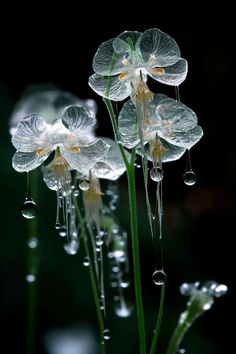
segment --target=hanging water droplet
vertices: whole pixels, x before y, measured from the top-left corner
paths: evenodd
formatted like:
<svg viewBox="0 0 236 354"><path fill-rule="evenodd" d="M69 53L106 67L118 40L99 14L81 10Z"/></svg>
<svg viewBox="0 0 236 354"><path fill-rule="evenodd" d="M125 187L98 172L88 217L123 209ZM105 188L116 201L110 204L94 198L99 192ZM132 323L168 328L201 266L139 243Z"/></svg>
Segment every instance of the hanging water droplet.
<svg viewBox="0 0 236 354"><path fill-rule="evenodd" d="M80 193L78 189L75 189L73 193L75 197L79 196Z"/></svg>
<svg viewBox="0 0 236 354"><path fill-rule="evenodd" d="M55 224L55 229L58 230L60 229L60 224L61 223L57 222Z"/></svg>
<svg viewBox="0 0 236 354"><path fill-rule="evenodd" d="M125 318L129 316L132 312L132 306L129 305L125 303L121 302L122 303L116 303L114 308L115 310L116 315L119 317Z"/></svg>
<svg viewBox="0 0 236 354"><path fill-rule="evenodd" d="M89 259L86 255L86 258L85 256L83 260L83 264L86 268L87 267L90 265Z"/></svg>
<svg viewBox="0 0 236 354"><path fill-rule="evenodd" d="M122 276L122 277L120 281L120 285L122 288L126 288L129 287L130 284L129 275L128 273L124 273Z"/></svg>
<svg viewBox="0 0 236 354"><path fill-rule="evenodd" d="M180 293L185 296L191 296L193 292L193 291L197 289L197 287L196 283L183 283L180 287Z"/></svg>
<svg viewBox="0 0 236 354"><path fill-rule="evenodd" d="M65 237L67 234L66 226L65 225L61 225L59 230L59 234L61 237Z"/></svg>
<svg viewBox="0 0 236 354"><path fill-rule="evenodd" d="M104 329L103 334L104 341L105 340L109 340L111 338L110 334L110 330L108 329Z"/></svg>
<svg viewBox="0 0 236 354"><path fill-rule="evenodd" d="M157 270L153 273L152 278L152 279L155 285L163 285L166 281L166 275L164 271L162 270Z"/></svg>
<svg viewBox="0 0 236 354"><path fill-rule="evenodd" d="M38 245L38 239L36 238L30 238L27 242L29 248L33 249L37 247Z"/></svg>
<svg viewBox="0 0 236 354"><path fill-rule="evenodd" d="M79 183L79 188L84 191L87 191L89 189L90 185L90 181L85 179L83 181L82 179Z"/></svg>
<svg viewBox="0 0 236 354"><path fill-rule="evenodd" d="M38 209L38 208L35 202L30 198L26 198L26 199L22 207L21 212L23 216L24 217L28 219L32 219L33 218L37 215Z"/></svg>
<svg viewBox="0 0 236 354"><path fill-rule="evenodd" d="M226 285L222 284L217 284L213 291L212 290L212 295L214 295L216 297L220 297L227 293L228 289Z"/></svg>
<svg viewBox="0 0 236 354"><path fill-rule="evenodd" d="M71 255L75 255L77 252L79 248L79 242L76 240L71 240L70 242L64 245L64 250L65 250L67 254Z"/></svg>
<svg viewBox="0 0 236 354"><path fill-rule="evenodd" d="M150 177L153 181L158 182L159 182L163 179L164 175L162 168L158 166L159 167L153 167L150 171Z"/></svg>
<svg viewBox="0 0 236 354"><path fill-rule="evenodd" d="M177 352L175 353L180 354L185 354L186 352L187 351L183 348L181 348L177 349Z"/></svg>
<svg viewBox="0 0 236 354"><path fill-rule="evenodd" d="M187 171L186 172L183 176L184 183L187 185L191 186L195 184L197 179L196 176L196 174L191 170Z"/></svg>
<svg viewBox="0 0 236 354"><path fill-rule="evenodd" d="M101 236L96 236L96 241L95 241L97 246L99 246L99 247L103 245L104 242Z"/></svg>
<svg viewBox="0 0 236 354"><path fill-rule="evenodd" d="M26 281L30 283L32 283L36 281L36 275L34 274L27 274L26 277Z"/></svg>
<svg viewBox="0 0 236 354"><path fill-rule="evenodd" d="M100 299L99 301L99 305L101 310L104 310L105 306L104 305L104 299Z"/></svg>

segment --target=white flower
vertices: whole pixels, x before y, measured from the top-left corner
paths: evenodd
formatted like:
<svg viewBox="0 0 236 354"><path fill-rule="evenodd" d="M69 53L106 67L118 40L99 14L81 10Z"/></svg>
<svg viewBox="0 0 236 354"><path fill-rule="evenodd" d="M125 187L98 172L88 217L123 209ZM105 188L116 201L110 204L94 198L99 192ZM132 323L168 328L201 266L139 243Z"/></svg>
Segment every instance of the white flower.
<svg viewBox="0 0 236 354"><path fill-rule="evenodd" d="M45 122L45 120L38 115L31 115L20 121L18 125L15 133L12 138L12 142L17 150L13 158L13 166L16 171L21 172L26 172L35 169L45 161L52 151L57 149L59 153L55 162L56 165L66 165L86 175L90 168L105 155L109 149L109 145L100 139L92 143L91 128L95 125L96 121L93 114L82 107L71 106L66 109L61 119L54 121L52 125Z"/></svg>

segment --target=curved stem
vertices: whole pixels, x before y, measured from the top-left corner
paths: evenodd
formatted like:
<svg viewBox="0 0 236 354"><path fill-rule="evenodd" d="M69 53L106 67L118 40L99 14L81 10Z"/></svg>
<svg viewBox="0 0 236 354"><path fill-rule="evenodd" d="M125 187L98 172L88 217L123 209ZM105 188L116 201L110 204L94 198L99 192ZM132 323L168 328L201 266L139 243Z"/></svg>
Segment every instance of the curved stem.
<svg viewBox="0 0 236 354"><path fill-rule="evenodd" d="M140 354L146 354L146 340L145 325L143 305L142 299L141 278L140 266L139 251L138 229L137 216L136 196L135 181L135 158L136 150L133 148L130 163L128 160L123 147L120 143L118 143L120 151L126 167L127 171L128 184L129 194L130 216L131 230L131 239L132 247L134 279L135 295L137 311L138 326L139 334L139 340ZM113 129L116 141L119 142L118 133L118 128L115 115L111 101L105 98L103 98L109 113Z"/></svg>
<svg viewBox="0 0 236 354"><path fill-rule="evenodd" d="M81 231L81 235L83 240L84 247L87 258L88 256L89 264L89 272L93 296L96 309L99 326L100 337L101 345L101 354L106 354L106 351L104 339L104 328L105 330L103 316L100 308L98 291L96 283L96 278L95 271L93 265L91 254L87 241L87 236L84 228L84 224L78 205L77 200L75 196L73 196L73 199L77 214L80 227Z"/></svg>
<svg viewBox="0 0 236 354"><path fill-rule="evenodd" d="M178 324L172 336L168 347L167 354L175 354L181 343L183 338L189 327L189 323L185 321L182 321L184 322Z"/></svg>
<svg viewBox="0 0 236 354"><path fill-rule="evenodd" d="M161 290L161 294L159 307L158 316L154 332L154 334L151 346L150 353L150 354L154 354L156 353L156 349L157 343L159 337L161 325L163 312L164 305L165 289L165 284L163 284Z"/></svg>

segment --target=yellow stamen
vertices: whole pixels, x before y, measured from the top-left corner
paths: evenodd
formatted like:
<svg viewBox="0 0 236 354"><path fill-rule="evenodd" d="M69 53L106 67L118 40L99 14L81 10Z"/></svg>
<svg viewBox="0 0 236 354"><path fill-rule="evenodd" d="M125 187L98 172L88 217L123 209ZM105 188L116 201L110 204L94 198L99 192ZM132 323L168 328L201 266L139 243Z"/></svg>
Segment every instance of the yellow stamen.
<svg viewBox="0 0 236 354"><path fill-rule="evenodd" d="M155 141L151 143L151 157L153 161L159 161L161 160L163 155L168 149L164 147L160 141L161 140L155 140Z"/></svg>
<svg viewBox="0 0 236 354"><path fill-rule="evenodd" d="M76 146L72 146L71 148L70 146L70 151L73 153L79 153L80 151L80 147Z"/></svg>
<svg viewBox="0 0 236 354"><path fill-rule="evenodd" d="M151 69L150 72L152 74L156 75L160 75L161 76L165 74L165 70L162 68L153 68L155 69Z"/></svg>
<svg viewBox="0 0 236 354"><path fill-rule="evenodd" d="M43 155L47 153L48 151L42 148L37 149L35 152L37 155Z"/></svg>
<svg viewBox="0 0 236 354"><path fill-rule="evenodd" d="M144 121L144 125L149 126L153 125L152 124L152 120L149 118L145 118Z"/></svg>
<svg viewBox="0 0 236 354"><path fill-rule="evenodd" d="M138 104L142 104L146 105L152 101L153 99L154 94L150 91L147 85L143 80L142 76L141 74L141 79L139 82L138 87L136 93L136 99Z"/></svg>
<svg viewBox="0 0 236 354"><path fill-rule="evenodd" d="M124 72L122 72L119 76L119 80L122 81L126 80L128 76L128 73Z"/></svg>
<svg viewBox="0 0 236 354"><path fill-rule="evenodd" d="M130 63L126 58L122 60L122 64L125 66L131 65L130 64Z"/></svg>

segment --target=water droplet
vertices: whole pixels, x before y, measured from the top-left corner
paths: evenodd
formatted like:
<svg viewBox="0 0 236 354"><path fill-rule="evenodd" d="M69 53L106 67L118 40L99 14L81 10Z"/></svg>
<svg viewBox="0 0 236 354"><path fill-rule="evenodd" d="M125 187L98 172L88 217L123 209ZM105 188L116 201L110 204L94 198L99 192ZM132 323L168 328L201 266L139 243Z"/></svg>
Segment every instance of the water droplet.
<svg viewBox="0 0 236 354"><path fill-rule="evenodd" d="M30 283L32 283L36 281L36 275L34 274L30 274L26 275L26 281Z"/></svg>
<svg viewBox="0 0 236 354"><path fill-rule="evenodd" d="M86 255L86 258L85 256L83 260L83 264L86 268L87 267L90 265L89 259Z"/></svg>
<svg viewBox="0 0 236 354"><path fill-rule="evenodd" d="M78 189L75 189L73 193L75 197L79 196L80 192Z"/></svg>
<svg viewBox="0 0 236 354"><path fill-rule="evenodd" d="M126 304L122 302L120 303L116 303L115 306L115 312L118 317L120 317L124 318L130 316L130 315L132 312L132 306Z"/></svg>
<svg viewBox="0 0 236 354"><path fill-rule="evenodd" d="M103 310L104 310L105 306L104 308L104 299L100 299L99 301L100 309Z"/></svg>
<svg viewBox="0 0 236 354"><path fill-rule="evenodd" d="M217 284L213 291L212 290L212 294L216 297L220 297L227 293L228 289L226 285L222 284Z"/></svg>
<svg viewBox="0 0 236 354"><path fill-rule="evenodd" d="M112 272L116 273L119 272L119 267L115 265L115 266L112 267Z"/></svg>
<svg viewBox="0 0 236 354"><path fill-rule="evenodd" d="M79 248L79 242L76 240L71 240L70 242L64 245L64 250L65 250L67 254L71 255L75 255L77 252Z"/></svg>
<svg viewBox="0 0 236 354"><path fill-rule="evenodd" d="M126 288L129 287L130 284L129 275L128 273L124 273L122 276L122 277L120 281L120 285L122 288Z"/></svg>
<svg viewBox="0 0 236 354"><path fill-rule="evenodd" d="M166 281L166 275L164 271L162 270L157 270L153 273L152 278L152 279L155 285L163 285Z"/></svg>
<svg viewBox="0 0 236 354"><path fill-rule="evenodd" d="M195 184L197 179L196 176L196 174L191 170L190 170L186 172L183 176L184 183L189 186L191 186Z"/></svg>
<svg viewBox="0 0 236 354"><path fill-rule="evenodd" d="M159 182L163 179L164 175L163 170L159 167L153 167L150 171L150 177L153 181L158 182Z"/></svg>
<svg viewBox="0 0 236 354"><path fill-rule="evenodd" d="M37 247L38 245L38 239L36 238L30 238L27 242L29 248L33 249Z"/></svg>
<svg viewBox="0 0 236 354"><path fill-rule="evenodd" d="M22 207L21 212L23 216L24 217L28 219L32 219L33 218L37 215L38 211L38 208L35 202L30 198L26 198L26 199Z"/></svg>
<svg viewBox="0 0 236 354"><path fill-rule="evenodd" d="M79 188L84 191L87 191L89 189L90 185L90 181L85 179L83 181L82 179L79 183Z"/></svg>
<svg viewBox="0 0 236 354"><path fill-rule="evenodd" d="M60 223L56 222L55 225L55 229L58 230L60 229Z"/></svg>
<svg viewBox="0 0 236 354"><path fill-rule="evenodd" d="M96 242L95 240L97 246L100 246L98 247L102 246L104 241L103 240L101 236L97 236L96 238Z"/></svg>
<svg viewBox="0 0 236 354"><path fill-rule="evenodd" d="M65 237L67 234L66 226L65 225L61 225L59 230L59 234L61 237Z"/></svg>
<svg viewBox="0 0 236 354"><path fill-rule="evenodd" d="M183 283L180 287L180 293L184 296L191 296L194 290L196 290L198 286L196 283Z"/></svg>
<svg viewBox="0 0 236 354"><path fill-rule="evenodd" d="M108 329L104 329L103 334L104 341L105 340L109 340L111 338L110 334L110 330Z"/></svg>
<svg viewBox="0 0 236 354"><path fill-rule="evenodd" d="M183 348L181 348L177 349L177 352L175 353L180 354L185 354L186 352L187 351Z"/></svg>

